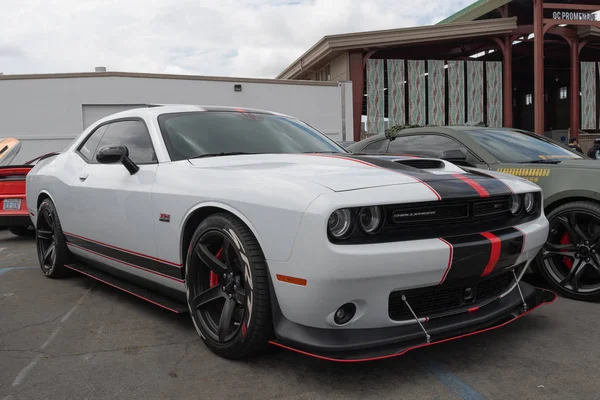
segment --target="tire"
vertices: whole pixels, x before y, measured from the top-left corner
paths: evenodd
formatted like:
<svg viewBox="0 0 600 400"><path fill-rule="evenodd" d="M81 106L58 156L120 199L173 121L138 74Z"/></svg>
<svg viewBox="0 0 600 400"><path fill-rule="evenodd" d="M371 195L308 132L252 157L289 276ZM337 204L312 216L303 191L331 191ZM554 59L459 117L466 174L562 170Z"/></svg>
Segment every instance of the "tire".
<svg viewBox="0 0 600 400"><path fill-rule="evenodd" d="M600 301L600 205L590 201L574 201L560 206L548 213L547 218L550 223L550 231L547 241L536 258L539 273L552 288L561 295L568 298L584 301Z"/></svg>
<svg viewBox="0 0 600 400"><path fill-rule="evenodd" d="M210 215L199 224L191 240L186 259L186 272L187 302L194 325L202 340L213 353L228 359L240 359L254 356L263 352L271 336L272 324L268 270L264 255L255 237L246 225L228 212ZM199 299L204 299L203 303L199 303ZM198 298L201 293L204 297Z"/></svg>
<svg viewBox="0 0 600 400"><path fill-rule="evenodd" d="M13 234L17 236L28 237L35 236L35 230L28 228L30 227L22 226L17 226L15 227L9 227L8 230Z"/></svg>
<svg viewBox="0 0 600 400"><path fill-rule="evenodd" d="M45 199L41 203L37 213L36 234L36 246L39 263L43 273L49 278L61 278L70 274L69 269L64 266L72 258L66 244L66 239L64 235L56 209L53 203L50 199ZM53 244L54 249L50 250Z"/></svg>

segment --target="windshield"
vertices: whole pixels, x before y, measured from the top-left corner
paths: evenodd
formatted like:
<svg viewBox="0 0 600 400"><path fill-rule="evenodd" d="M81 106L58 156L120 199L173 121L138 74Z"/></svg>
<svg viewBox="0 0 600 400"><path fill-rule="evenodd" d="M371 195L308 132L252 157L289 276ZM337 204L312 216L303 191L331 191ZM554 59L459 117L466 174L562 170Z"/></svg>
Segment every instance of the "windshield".
<svg viewBox="0 0 600 400"><path fill-rule="evenodd" d="M582 157L571 151L552 142L548 141L541 137L537 137L511 130L480 129L476 130L465 129L462 132L471 138L483 147L501 162L506 163L517 163L551 161L559 161L565 159L582 159Z"/></svg>
<svg viewBox="0 0 600 400"><path fill-rule="evenodd" d="M187 113L173 113L160 115L158 119L160 127L169 155L173 161L198 157L205 155L219 155L231 153L311 153L315 152L332 153L347 153L347 151L323 134L300 121L289 117L265 114L232 112L189 112Z"/></svg>

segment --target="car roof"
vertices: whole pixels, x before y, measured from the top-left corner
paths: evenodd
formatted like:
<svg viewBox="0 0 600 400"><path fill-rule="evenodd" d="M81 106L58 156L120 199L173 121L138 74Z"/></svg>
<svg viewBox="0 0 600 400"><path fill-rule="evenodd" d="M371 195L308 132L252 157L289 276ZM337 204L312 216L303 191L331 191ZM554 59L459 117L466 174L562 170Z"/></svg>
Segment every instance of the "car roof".
<svg viewBox="0 0 600 400"><path fill-rule="evenodd" d="M526 133L526 132L515 128L497 127L478 126L468 125L449 125L445 126L433 126L411 127L406 127L402 129L397 132L398 135L413 133L427 132L450 133L471 130L479 130L483 129L487 130L506 131L514 131ZM385 133L380 133L368 137L362 140L365 141L371 141L383 138L385 135Z"/></svg>
<svg viewBox="0 0 600 400"><path fill-rule="evenodd" d="M230 106L200 105L182 104L149 104L145 107L141 107L127 110L112 114L102 119L102 122L115 119L134 117L146 117L155 118L162 114L172 113L195 112L243 112L259 114L265 114L283 116L287 116L287 115L272 111L251 108Z"/></svg>

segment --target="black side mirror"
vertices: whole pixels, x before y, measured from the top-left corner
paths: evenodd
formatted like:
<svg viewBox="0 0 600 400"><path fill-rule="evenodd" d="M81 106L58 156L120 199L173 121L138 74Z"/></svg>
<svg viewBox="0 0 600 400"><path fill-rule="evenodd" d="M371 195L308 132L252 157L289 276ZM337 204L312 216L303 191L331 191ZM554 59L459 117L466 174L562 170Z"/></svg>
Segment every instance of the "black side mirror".
<svg viewBox="0 0 600 400"><path fill-rule="evenodd" d="M453 149L451 150L447 150L443 152L442 153L440 157L441 158L448 161L453 162L459 162L466 161L467 157L467 152L461 149Z"/></svg>
<svg viewBox="0 0 600 400"><path fill-rule="evenodd" d="M106 164L122 163L132 175L138 172L139 168L129 157L129 152L127 147L123 145L116 145L112 146L110 145L100 148L96 156L96 159L99 163Z"/></svg>

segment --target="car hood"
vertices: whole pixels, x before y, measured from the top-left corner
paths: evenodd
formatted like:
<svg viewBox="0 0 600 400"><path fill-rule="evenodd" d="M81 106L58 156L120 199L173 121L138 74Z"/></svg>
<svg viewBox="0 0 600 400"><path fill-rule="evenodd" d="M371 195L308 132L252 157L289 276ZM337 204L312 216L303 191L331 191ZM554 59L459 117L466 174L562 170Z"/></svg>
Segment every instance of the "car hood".
<svg viewBox="0 0 600 400"><path fill-rule="evenodd" d="M428 186L441 197L448 198L466 197L481 195L510 194L511 190L503 180L475 171L466 171L451 163L440 159L370 155L369 156L316 154L266 154L259 155L224 156L208 158L190 159L189 162L197 168L214 169L221 171L288 180L292 179L310 181L337 192L403 184L424 184Z"/></svg>

